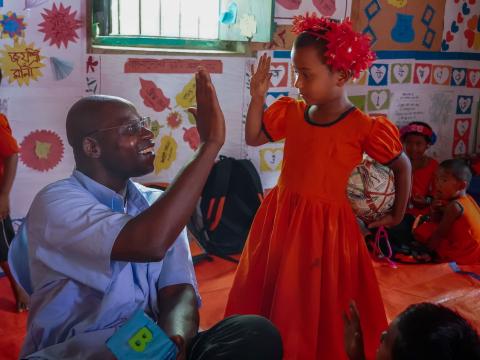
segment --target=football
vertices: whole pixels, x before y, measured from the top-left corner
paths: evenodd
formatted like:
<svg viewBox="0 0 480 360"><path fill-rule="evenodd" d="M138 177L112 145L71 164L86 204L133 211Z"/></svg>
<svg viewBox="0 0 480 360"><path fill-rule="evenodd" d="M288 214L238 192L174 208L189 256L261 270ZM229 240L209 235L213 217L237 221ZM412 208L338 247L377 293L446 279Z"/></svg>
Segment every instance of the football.
<svg viewBox="0 0 480 360"><path fill-rule="evenodd" d="M392 170L369 157L365 156L363 160L352 172L349 178L347 189L347 194L355 214L367 224L380 218L387 214L392 208L395 198L394 175Z"/></svg>

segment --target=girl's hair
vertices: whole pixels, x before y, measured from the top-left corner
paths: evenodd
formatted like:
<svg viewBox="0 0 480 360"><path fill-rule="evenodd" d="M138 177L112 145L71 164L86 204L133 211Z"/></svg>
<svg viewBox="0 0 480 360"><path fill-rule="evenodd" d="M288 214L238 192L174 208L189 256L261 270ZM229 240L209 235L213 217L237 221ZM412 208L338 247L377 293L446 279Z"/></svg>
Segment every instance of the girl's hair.
<svg viewBox="0 0 480 360"><path fill-rule="evenodd" d="M470 324L465 319L455 312L444 306L430 303L420 303L412 305L399 315L396 320L396 324L398 331L398 336L393 344L392 355L393 360L458 360L463 359L480 360L480 339L478 334Z"/></svg>
<svg viewBox="0 0 480 360"><path fill-rule="evenodd" d="M444 169L459 181L465 181L469 185L472 178L472 173L470 169L466 160L462 159L449 159L441 162L438 166Z"/></svg>
<svg viewBox="0 0 480 360"><path fill-rule="evenodd" d="M436 135L430 125L424 122L418 121L414 121L405 126L400 129L400 135L401 141L405 141L406 137L411 134L419 135L423 136L428 144L433 145L436 141Z"/></svg>
<svg viewBox="0 0 480 360"><path fill-rule="evenodd" d="M303 32L298 35L295 39L293 44L295 48L300 49L298 48L312 47L316 48L319 57L323 63L327 63L324 54L326 50L327 40L326 40L320 36L324 35L326 31L325 30L321 31L317 31L319 36L315 36L312 32ZM332 66L329 65L330 71Z"/></svg>

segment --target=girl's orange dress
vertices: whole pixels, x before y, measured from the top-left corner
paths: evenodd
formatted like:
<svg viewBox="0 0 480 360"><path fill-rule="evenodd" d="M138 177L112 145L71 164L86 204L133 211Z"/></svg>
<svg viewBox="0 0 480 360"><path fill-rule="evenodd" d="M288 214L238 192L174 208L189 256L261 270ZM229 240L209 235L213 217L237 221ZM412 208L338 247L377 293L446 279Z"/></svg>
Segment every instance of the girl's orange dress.
<svg viewBox="0 0 480 360"><path fill-rule="evenodd" d="M397 128L383 117L372 118L353 108L335 121L325 126L312 123L306 114L306 103L283 97L266 110L263 121L264 130L274 141L285 138L284 155L281 174L277 185L264 199L253 222L248 239L239 264L228 300L226 314L258 314L269 318L280 330L284 344L285 360L327 359L332 360L345 359L342 314L348 307L350 299L355 300L359 309L368 359L373 358L382 332L387 326L383 304L369 254L346 195L347 181L354 167L361 162L363 151L382 163L389 163L403 151Z"/></svg>

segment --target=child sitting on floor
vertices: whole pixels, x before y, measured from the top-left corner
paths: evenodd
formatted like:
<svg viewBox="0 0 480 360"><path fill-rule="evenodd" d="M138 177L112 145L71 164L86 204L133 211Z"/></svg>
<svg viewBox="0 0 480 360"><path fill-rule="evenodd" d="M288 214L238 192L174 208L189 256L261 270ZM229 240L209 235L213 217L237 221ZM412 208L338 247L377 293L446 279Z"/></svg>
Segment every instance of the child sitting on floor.
<svg viewBox="0 0 480 360"><path fill-rule="evenodd" d="M461 316L447 307L431 303L418 303L410 306L393 320L388 329L382 333L380 346L377 351L377 360L451 360L461 359L480 360L480 339L478 334L472 326ZM358 311L354 303L351 303L348 316L344 314L344 329L345 349L350 360L364 360L363 338Z"/></svg>
<svg viewBox="0 0 480 360"><path fill-rule="evenodd" d="M460 264L469 264L480 263L480 207L466 192L472 177L472 173L463 159L451 159L442 162L439 166L435 175L435 193L430 220L417 227L414 231L416 240L424 243L438 255L438 260L447 262L454 261Z"/></svg>

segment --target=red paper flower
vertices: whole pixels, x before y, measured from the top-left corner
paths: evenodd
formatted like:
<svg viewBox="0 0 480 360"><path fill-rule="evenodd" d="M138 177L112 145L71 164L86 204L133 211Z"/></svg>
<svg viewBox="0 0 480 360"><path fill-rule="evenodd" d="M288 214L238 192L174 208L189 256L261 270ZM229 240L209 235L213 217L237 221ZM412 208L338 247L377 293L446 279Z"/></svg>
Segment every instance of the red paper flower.
<svg viewBox="0 0 480 360"><path fill-rule="evenodd" d="M71 5L65 8L61 2L58 9L55 2L51 10L43 9L47 12L41 14L44 20L43 22L39 24L39 31L45 33L44 42L50 40L50 45L55 45L60 49L62 42L66 49L69 41L75 42L79 37L76 30L80 28L82 24L81 20L74 19L78 11L70 13Z"/></svg>
<svg viewBox="0 0 480 360"><path fill-rule="evenodd" d="M293 22L292 31L297 34L305 32L322 39L326 40L326 50L324 54L328 64L335 70L340 71L345 71L351 73L353 78L358 78L361 72L367 69L376 58L375 53L370 50L370 38L366 35L353 30L351 20L347 18L339 22L326 17L317 17L315 13L310 16L308 12L305 16L295 16Z"/></svg>
<svg viewBox="0 0 480 360"><path fill-rule="evenodd" d="M53 169L62 159L64 150L64 146L60 137L52 131L46 130L37 130L32 132L24 138L20 145L20 160L28 167L40 171L47 171Z"/></svg>

